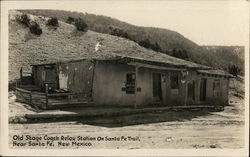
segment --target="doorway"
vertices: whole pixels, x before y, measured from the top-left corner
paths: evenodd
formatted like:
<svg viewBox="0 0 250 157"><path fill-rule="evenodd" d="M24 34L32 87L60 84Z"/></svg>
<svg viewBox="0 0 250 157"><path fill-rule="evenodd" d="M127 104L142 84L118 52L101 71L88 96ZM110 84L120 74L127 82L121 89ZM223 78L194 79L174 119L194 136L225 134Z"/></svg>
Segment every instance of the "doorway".
<svg viewBox="0 0 250 157"><path fill-rule="evenodd" d="M195 82L193 79L193 81L188 83L188 98L190 101L190 98L193 102L195 99Z"/></svg>
<svg viewBox="0 0 250 157"><path fill-rule="evenodd" d="M200 86L200 101L205 101L206 99L206 89L207 79L201 79Z"/></svg>
<svg viewBox="0 0 250 157"><path fill-rule="evenodd" d="M162 95L161 80L161 74L159 73L153 73L153 97L157 100L162 100Z"/></svg>

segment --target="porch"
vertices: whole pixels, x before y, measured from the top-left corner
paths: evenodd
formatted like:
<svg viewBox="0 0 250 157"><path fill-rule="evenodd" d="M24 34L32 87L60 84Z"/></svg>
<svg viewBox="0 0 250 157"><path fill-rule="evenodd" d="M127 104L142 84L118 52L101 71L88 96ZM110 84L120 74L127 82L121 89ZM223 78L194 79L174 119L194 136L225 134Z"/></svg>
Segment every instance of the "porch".
<svg viewBox="0 0 250 157"><path fill-rule="evenodd" d="M92 95L88 93L89 94L83 93L75 93L55 88L53 88L54 84L47 82L46 82L41 86L35 85L34 80L34 76L33 78L32 73L26 72L25 73L21 67L20 72L20 79L16 80L16 101L28 104L36 108L47 109L52 109L77 106L92 104Z"/></svg>
<svg viewBox="0 0 250 157"><path fill-rule="evenodd" d="M57 92L49 93L48 87L49 89L49 87L46 83L45 88L45 92L44 92L39 89L41 88L34 85L22 85L16 86L16 101L26 103L36 108L47 109L53 109L67 107L78 106L82 106L92 104L92 101L90 97L83 97L83 93L74 93L63 91L65 92Z"/></svg>

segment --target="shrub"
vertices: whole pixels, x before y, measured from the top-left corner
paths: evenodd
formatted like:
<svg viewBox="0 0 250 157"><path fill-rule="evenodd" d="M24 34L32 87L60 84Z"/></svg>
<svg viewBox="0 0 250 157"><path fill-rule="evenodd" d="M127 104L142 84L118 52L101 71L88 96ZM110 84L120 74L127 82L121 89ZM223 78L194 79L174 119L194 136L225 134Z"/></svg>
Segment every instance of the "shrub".
<svg viewBox="0 0 250 157"><path fill-rule="evenodd" d="M35 22L34 21L34 25L33 23L30 27L30 32L33 34L37 35L41 35L42 34L42 30L39 25Z"/></svg>
<svg viewBox="0 0 250 157"><path fill-rule="evenodd" d="M173 56L177 58L186 59L188 59L189 58L186 50L177 48L174 48L171 53L171 56Z"/></svg>
<svg viewBox="0 0 250 157"><path fill-rule="evenodd" d="M130 37L126 31L125 33L123 33L122 37L127 38L125 39L130 39Z"/></svg>
<svg viewBox="0 0 250 157"><path fill-rule="evenodd" d="M238 67L235 65L229 65L228 68L229 73L237 77L240 73L241 72L239 67Z"/></svg>
<svg viewBox="0 0 250 157"><path fill-rule="evenodd" d="M88 28L88 25L80 18L79 18L75 20L75 26L78 31L81 31L86 32Z"/></svg>
<svg viewBox="0 0 250 157"><path fill-rule="evenodd" d="M151 45L151 49L158 52L161 51L162 51L161 48L157 42L156 41L154 45Z"/></svg>
<svg viewBox="0 0 250 157"><path fill-rule="evenodd" d="M110 34L116 36L117 36L129 39L131 38L129 36L128 33L123 30L118 28L114 28L111 26L109 26L110 32L111 30Z"/></svg>
<svg viewBox="0 0 250 157"><path fill-rule="evenodd" d="M145 47L146 48L150 48L151 44L149 40L147 39L144 40L139 42L139 45Z"/></svg>
<svg viewBox="0 0 250 157"><path fill-rule="evenodd" d="M58 19L55 17L50 18L47 22L47 25L50 26L58 27L59 26Z"/></svg>
<svg viewBox="0 0 250 157"><path fill-rule="evenodd" d="M66 23L67 23L71 24L75 22L75 19L72 17L68 17L67 21L66 19Z"/></svg>
<svg viewBox="0 0 250 157"><path fill-rule="evenodd" d="M30 25L30 21L31 21L27 14L21 14L23 15L18 15L16 16L16 20L20 23L26 26L27 27L31 26Z"/></svg>

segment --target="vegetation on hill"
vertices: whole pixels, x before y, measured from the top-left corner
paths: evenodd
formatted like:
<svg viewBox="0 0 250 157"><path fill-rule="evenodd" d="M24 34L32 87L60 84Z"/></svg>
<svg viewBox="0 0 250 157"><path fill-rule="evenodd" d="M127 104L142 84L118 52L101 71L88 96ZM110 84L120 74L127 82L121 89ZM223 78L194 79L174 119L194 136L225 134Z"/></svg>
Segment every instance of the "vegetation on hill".
<svg viewBox="0 0 250 157"><path fill-rule="evenodd" d="M35 15L39 16L52 17L56 17L60 20L69 23L74 24L76 19L83 19L90 30L102 33L109 34L129 39L136 42L142 46L153 50L159 52L198 63L222 69L228 71L228 67L231 65L236 65L243 72L242 66L239 66L238 60L240 63L240 65L244 64L244 60L243 60L236 55L232 55L238 59L224 59L224 55L232 56L231 51L224 51L228 54L221 55L221 53L211 52L210 49L200 46L176 32L170 30L158 28L148 27L141 27L132 25L125 22L120 21L116 19L100 15L67 11L57 10L20 10L21 12Z"/></svg>
<svg viewBox="0 0 250 157"><path fill-rule="evenodd" d="M30 18L27 14L17 14L15 18L17 22L27 27L29 27L31 33L39 36L40 35L42 34L42 30L39 25L39 24L32 20Z"/></svg>
<svg viewBox="0 0 250 157"><path fill-rule="evenodd" d="M51 17L53 18L48 19L47 24L49 26L58 27L59 26L58 19L55 17Z"/></svg>
<svg viewBox="0 0 250 157"><path fill-rule="evenodd" d="M242 46L201 46L206 49L210 52L210 54L216 58L221 59L218 65L216 66L221 67L225 67L225 70L228 70L228 72L236 76L239 75L244 75L244 47Z"/></svg>
<svg viewBox="0 0 250 157"><path fill-rule="evenodd" d="M74 20L74 24L77 30L80 31L86 32L88 28L88 25L84 22L85 21L80 18L79 18Z"/></svg>
<svg viewBox="0 0 250 157"><path fill-rule="evenodd" d="M144 48L138 44L130 40L115 36L102 33L98 33L93 31L82 32L77 30L74 25L59 21L59 27L55 30L48 27L47 23L49 18L36 16L29 14L28 17L34 22L40 25L43 32L40 36L35 35L30 32L29 28L19 23L15 17L15 15L19 15L22 13L15 11L10 11L9 18L9 81L20 78L19 73L21 67L23 67L24 73L31 72L31 65L34 64L54 63L53 62L73 60L84 58L90 58L101 59L126 56L140 58L147 60L156 61L178 66L197 67L205 67L188 61L183 60L148 49Z"/></svg>

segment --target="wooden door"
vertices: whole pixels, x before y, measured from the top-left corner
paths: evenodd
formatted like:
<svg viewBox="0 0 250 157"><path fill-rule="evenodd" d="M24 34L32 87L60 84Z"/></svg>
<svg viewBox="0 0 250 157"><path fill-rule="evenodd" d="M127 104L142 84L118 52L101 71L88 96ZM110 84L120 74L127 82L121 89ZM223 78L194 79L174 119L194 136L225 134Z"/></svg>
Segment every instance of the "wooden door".
<svg viewBox="0 0 250 157"><path fill-rule="evenodd" d="M206 99L206 91L207 79L201 79L200 86L200 101L205 101Z"/></svg>
<svg viewBox="0 0 250 157"><path fill-rule="evenodd" d="M162 95L161 80L161 74L159 73L153 73L153 97L159 100L162 100Z"/></svg>
<svg viewBox="0 0 250 157"><path fill-rule="evenodd" d="M59 88L67 91L68 89L68 75L67 75L63 73L62 72L61 70L58 77L59 87Z"/></svg>
<svg viewBox="0 0 250 157"><path fill-rule="evenodd" d="M188 84L188 98L194 100L195 98L195 85L194 81L190 82Z"/></svg>

